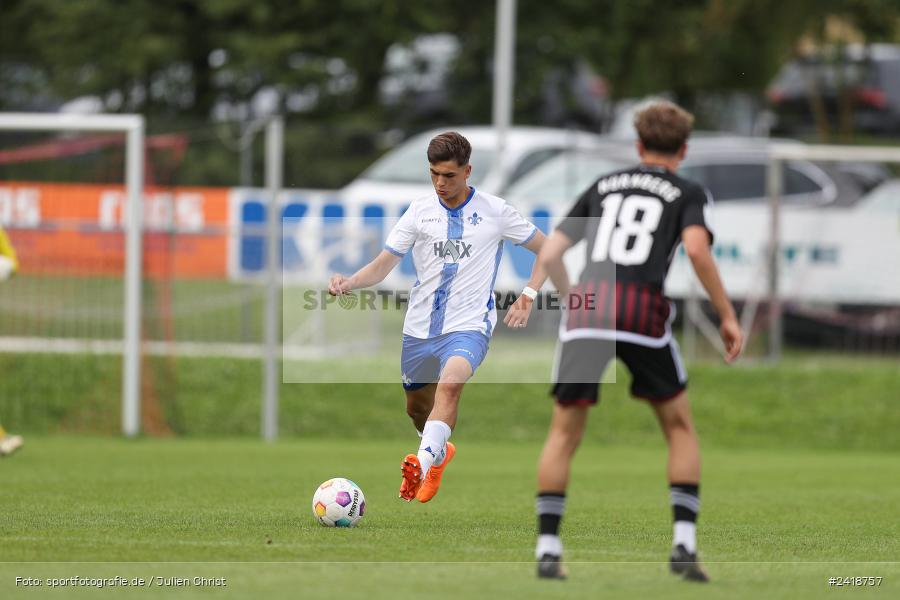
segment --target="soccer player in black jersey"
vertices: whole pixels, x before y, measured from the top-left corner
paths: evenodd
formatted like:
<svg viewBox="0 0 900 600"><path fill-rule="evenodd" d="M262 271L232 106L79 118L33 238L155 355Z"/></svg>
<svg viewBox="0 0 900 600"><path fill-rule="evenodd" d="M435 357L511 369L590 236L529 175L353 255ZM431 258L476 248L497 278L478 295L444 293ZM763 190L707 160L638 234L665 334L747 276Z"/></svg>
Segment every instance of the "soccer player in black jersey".
<svg viewBox="0 0 900 600"><path fill-rule="evenodd" d="M539 462L537 507L539 531L536 553L539 577L564 578L561 566L562 546L558 535L571 462L586 425L589 407L597 403L600 377L613 357L621 358L632 375L631 395L648 401L655 412L668 445L668 477L674 516L674 536L670 561L671 571L693 581L709 580L697 559L695 527L699 505L700 454L686 391L687 377L670 325L675 310L663 292L663 283L676 249L681 242L720 319L720 334L725 346L727 363L736 359L741 350L742 333L711 254L710 195L703 187L674 174L684 157L694 117L671 102L653 102L635 116L640 165L602 177L585 191L544 245L538 257L569 307L561 323L552 394L557 398L550 428ZM572 290L562 258L567 249L583 239L587 242L587 262L577 285Z"/></svg>

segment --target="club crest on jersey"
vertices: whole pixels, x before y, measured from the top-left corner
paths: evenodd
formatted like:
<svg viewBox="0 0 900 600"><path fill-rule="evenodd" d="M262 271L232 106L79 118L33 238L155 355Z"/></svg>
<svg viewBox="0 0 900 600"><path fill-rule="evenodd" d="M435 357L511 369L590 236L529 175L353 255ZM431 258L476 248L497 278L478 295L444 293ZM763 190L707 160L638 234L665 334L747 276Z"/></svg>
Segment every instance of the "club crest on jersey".
<svg viewBox="0 0 900 600"><path fill-rule="evenodd" d="M477 226L479 223L483 221L483 217L478 216L476 212L471 215L468 219L469 223L474 226Z"/></svg>
<svg viewBox="0 0 900 600"><path fill-rule="evenodd" d="M434 255L442 259L446 262L458 262L461 258L470 257L472 244L468 244L459 240L446 240L445 242L434 242Z"/></svg>

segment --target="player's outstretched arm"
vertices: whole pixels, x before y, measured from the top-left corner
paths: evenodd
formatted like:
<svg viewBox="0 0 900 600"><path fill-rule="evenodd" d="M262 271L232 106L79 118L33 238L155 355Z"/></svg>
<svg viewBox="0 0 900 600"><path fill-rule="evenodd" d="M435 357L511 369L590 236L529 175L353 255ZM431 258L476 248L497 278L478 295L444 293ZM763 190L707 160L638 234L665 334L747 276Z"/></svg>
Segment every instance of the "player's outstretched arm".
<svg viewBox="0 0 900 600"><path fill-rule="evenodd" d="M329 293L334 296L356 289L369 287L383 281L395 266L401 261L401 257L383 249L378 256L350 277L345 277L340 274L333 275L329 285Z"/></svg>
<svg viewBox="0 0 900 600"><path fill-rule="evenodd" d="M733 307L725 291L717 268L710 250L709 234L706 228L698 225L693 225L683 229L682 238L686 252L700 281L707 293L720 318L720 335L724 343L726 352L725 360L729 363L734 361L741 352L743 341L743 336Z"/></svg>
<svg viewBox="0 0 900 600"><path fill-rule="evenodd" d="M504 322L507 326L515 328L526 327L534 301L523 293L516 300L507 313ZM547 277L546 273L539 260L535 260L527 287L537 291L541 289ZM542 247L547 238L538 228L532 238L521 246L539 256Z"/></svg>

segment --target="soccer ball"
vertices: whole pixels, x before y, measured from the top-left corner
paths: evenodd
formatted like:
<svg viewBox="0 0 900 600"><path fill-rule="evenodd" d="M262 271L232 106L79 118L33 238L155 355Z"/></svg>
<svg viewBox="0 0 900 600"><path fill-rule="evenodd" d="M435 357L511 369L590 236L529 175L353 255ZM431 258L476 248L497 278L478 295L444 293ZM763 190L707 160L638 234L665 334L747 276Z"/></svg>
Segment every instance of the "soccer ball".
<svg viewBox="0 0 900 600"><path fill-rule="evenodd" d="M352 481L344 478L334 478L326 481L317 488L312 501L313 514L322 525L328 527L353 527L363 518L365 511L365 499L362 491L359 486Z"/></svg>

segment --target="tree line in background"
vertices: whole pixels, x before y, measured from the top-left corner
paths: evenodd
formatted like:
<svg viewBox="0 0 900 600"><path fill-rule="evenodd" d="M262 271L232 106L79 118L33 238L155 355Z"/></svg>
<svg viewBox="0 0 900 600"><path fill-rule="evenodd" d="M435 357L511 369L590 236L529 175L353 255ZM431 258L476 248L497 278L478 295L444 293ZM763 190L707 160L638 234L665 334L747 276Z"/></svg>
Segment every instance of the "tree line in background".
<svg viewBox="0 0 900 600"><path fill-rule="evenodd" d="M210 122L245 121L270 112L286 113L295 132L307 127L297 150L323 162L322 180L302 182L308 185L335 185L348 177L324 166L338 151L355 170L378 152L371 133L391 128L408 132L439 123L485 123L490 121L495 17L495 2L429 3L395 0L216 0L171 0L162 3L149 0L3 0L0 4L0 110L55 110L70 99L89 97L95 109L111 112L140 112L148 116L151 131L193 129L200 147L216 145L220 134ZM837 19L868 41L896 40L900 4L893 0L559 0L518 0L514 123L596 126L598 118L578 103L577 70L586 68L602 77L588 81L603 88L588 91L606 102L664 92L693 109L704 94L746 93L758 98L801 39L824 40L828 21ZM394 44L410 44L426 33L451 33L459 45L440 92L444 102L431 113L414 110L412 93L392 104L384 102L385 58ZM197 167L207 180L234 176L232 160ZM548 101L556 99L555 110L548 110ZM311 149L334 146L335 152Z"/></svg>

